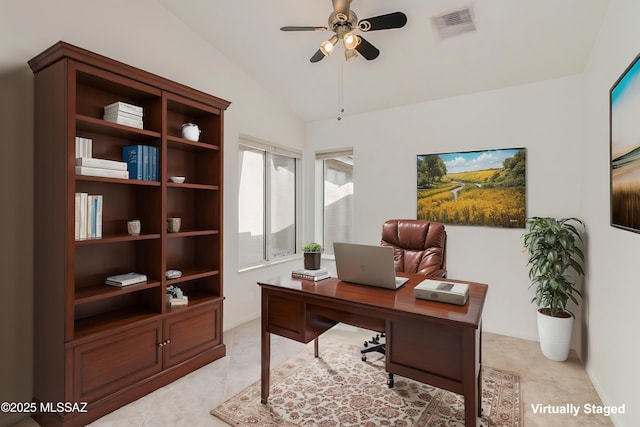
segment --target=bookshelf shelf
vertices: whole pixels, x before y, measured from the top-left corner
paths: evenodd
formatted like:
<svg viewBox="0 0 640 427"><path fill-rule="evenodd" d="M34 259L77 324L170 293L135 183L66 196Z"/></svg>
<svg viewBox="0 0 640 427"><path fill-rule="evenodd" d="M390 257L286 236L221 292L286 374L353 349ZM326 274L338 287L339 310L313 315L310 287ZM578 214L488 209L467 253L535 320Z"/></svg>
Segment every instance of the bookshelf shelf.
<svg viewBox="0 0 640 427"><path fill-rule="evenodd" d="M226 354L226 349L222 336L223 286L222 278L223 142L224 113L230 102L61 41L28 62L34 74L35 109L34 120L34 217L34 359L35 371L54 374L35 375L33 399L46 402L89 402L89 413L34 414L35 420L44 425L84 425ZM118 167L129 169L130 179L75 174L76 157L91 157L82 161L83 167L111 166L112 171L86 171L91 173L115 176ZM120 288L103 284L107 277L130 272L146 274L148 281ZM167 287L180 285L190 304L176 308L167 303ZM182 123L196 123L201 130L199 142L181 138ZM172 217L181 217L181 232L169 234L165 220ZM129 236L127 222L139 219L142 234ZM168 281L165 274L168 269L180 269L184 276ZM97 238L78 239L79 230L90 229ZM170 176L186 176L185 184L169 182ZM141 162L143 170L127 162ZM132 178L132 167L135 173L145 180Z"/></svg>
<svg viewBox="0 0 640 427"><path fill-rule="evenodd" d="M174 233L168 233L167 236L168 239L186 237L205 236L210 235L214 235L219 234L219 230L192 230L190 231L187 230Z"/></svg>
<svg viewBox="0 0 640 427"><path fill-rule="evenodd" d="M193 293L189 297L189 301L187 306L177 306L171 307L170 311L178 311L183 310L188 307L196 307L202 304L211 302L218 303L222 303L221 298L212 295L204 294Z"/></svg>
<svg viewBox="0 0 640 427"><path fill-rule="evenodd" d="M152 240L161 238L161 234L145 234L135 235L121 234L119 235L111 236L100 238L77 240L75 241L76 245L86 245L103 244L118 243L132 241Z"/></svg>
<svg viewBox="0 0 640 427"><path fill-rule="evenodd" d="M200 190L219 191L220 187L217 185L196 184L192 183L178 183L168 182L167 186L172 188L195 189Z"/></svg>
<svg viewBox="0 0 640 427"><path fill-rule="evenodd" d="M152 319L158 314L150 310L141 310L129 307L94 316L81 319L75 322L75 332L78 338L89 337L92 335L97 335L104 332L109 332L117 328L133 324L145 320Z"/></svg>
<svg viewBox="0 0 640 427"><path fill-rule="evenodd" d="M117 184L130 185L149 186L156 187L160 187L160 182L155 181L128 179L113 178L107 177L102 177L83 175L76 174L75 179L79 181L85 181L100 182Z"/></svg>
<svg viewBox="0 0 640 427"><path fill-rule="evenodd" d="M131 285L123 287L117 287L104 284L80 289L76 289L74 303L77 305L125 294L151 288L160 287L162 282L155 280L151 280L140 284Z"/></svg>
<svg viewBox="0 0 640 427"><path fill-rule="evenodd" d="M169 147L179 149L193 151L207 151L209 150L216 151L220 150L220 146L207 143L188 140L180 137L168 136L167 139Z"/></svg>
<svg viewBox="0 0 640 427"><path fill-rule="evenodd" d="M167 285L176 285L176 284L194 280L207 277L219 275L221 271L217 270L213 270L202 268L191 268L183 270L183 274L180 278L169 280L167 281Z"/></svg>
<svg viewBox="0 0 640 427"><path fill-rule="evenodd" d="M159 132L127 126L111 122L98 118L77 114L76 117L76 126L79 132L99 132L108 135L137 140L143 140L160 139L161 135Z"/></svg>

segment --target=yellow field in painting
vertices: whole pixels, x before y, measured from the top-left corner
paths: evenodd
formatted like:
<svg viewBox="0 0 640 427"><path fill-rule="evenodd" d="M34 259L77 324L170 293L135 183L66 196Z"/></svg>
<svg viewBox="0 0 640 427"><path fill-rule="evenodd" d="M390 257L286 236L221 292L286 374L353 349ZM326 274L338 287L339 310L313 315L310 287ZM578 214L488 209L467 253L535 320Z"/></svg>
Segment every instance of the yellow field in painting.
<svg viewBox="0 0 640 427"><path fill-rule="evenodd" d="M448 174L446 177L454 181L481 183L481 184L489 181L496 173L501 174L503 170L499 169L489 169L483 170Z"/></svg>
<svg viewBox="0 0 640 427"><path fill-rule="evenodd" d="M459 192L456 200L450 190L451 185L443 186L437 189L419 190L418 195L417 213L418 219L424 219L452 224L477 225L521 228L525 226L526 215L525 208L525 193L516 188L484 188L468 182ZM458 176L464 174L456 174L448 177L456 180L465 181L470 177L464 178ZM479 171L492 175L496 172L492 170L488 171ZM469 172L468 174L474 174L477 172ZM484 178L477 181L483 182Z"/></svg>

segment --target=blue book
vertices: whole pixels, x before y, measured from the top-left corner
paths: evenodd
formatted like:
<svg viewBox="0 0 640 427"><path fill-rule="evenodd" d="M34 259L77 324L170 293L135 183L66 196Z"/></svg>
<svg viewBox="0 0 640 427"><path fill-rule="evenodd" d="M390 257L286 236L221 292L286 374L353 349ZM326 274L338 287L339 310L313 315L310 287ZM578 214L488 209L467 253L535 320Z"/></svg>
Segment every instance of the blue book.
<svg viewBox="0 0 640 427"><path fill-rule="evenodd" d="M154 147L155 156L154 159L154 181L159 181L159 160L160 162L159 155L159 149L158 147Z"/></svg>
<svg viewBox="0 0 640 427"><path fill-rule="evenodd" d="M152 181L158 181L158 148L153 146L149 146L150 156L150 175L149 179Z"/></svg>
<svg viewBox="0 0 640 427"><path fill-rule="evenodd" d="M150 180L150 175L149 171L150 163L149 161L150 157L149 152L150 147L148 146L142 146L143 148L143 153L142 157L143 165L143 180Z"/></svg>
<svg viewBox="0 0 640 427"><path fill-rule="evenodd" d="M122 148L123 156L123 161L127 163L127 169L129 173L129 179L143 180L143 145L135 145L133 146L126 146Z"/></svg>

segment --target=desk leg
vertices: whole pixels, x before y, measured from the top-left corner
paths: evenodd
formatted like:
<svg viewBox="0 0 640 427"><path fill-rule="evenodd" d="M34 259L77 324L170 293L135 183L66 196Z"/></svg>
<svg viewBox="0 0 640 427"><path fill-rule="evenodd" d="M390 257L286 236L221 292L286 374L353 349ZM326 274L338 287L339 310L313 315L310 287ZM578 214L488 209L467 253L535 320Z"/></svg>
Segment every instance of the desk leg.
<svg viewBox="0 0 640 427"><path fill-rule="evenodd" d="M319 357L319 345L318 338L317 336L314 340L314 357L317 358Z"/></svg>
<svg viewBox="0 0 640 427"><path fill-rule="evenodd" d="M465 427L476 427L477 423L477 418L481 411L481 402L479 386L479 338L475 330L465 329L463 333L463 392L465 404Z"/></svg>
<svg viewBox="0 0 640 427"><path fill-rule="evenodd" d="M270 384L270 333L266 331L266 327L263 327L261 341L261 403L266 405L269 394Z"/></svg>
<svg viewBox="0 0 640 427"><path fill-rule="evenodd" d="M478 417L481 417L483 412L482 405L482 324L480 323L478 331L476 341L477 339L478 353L478 367L477 390L478 395L477 399Z"/></svg>

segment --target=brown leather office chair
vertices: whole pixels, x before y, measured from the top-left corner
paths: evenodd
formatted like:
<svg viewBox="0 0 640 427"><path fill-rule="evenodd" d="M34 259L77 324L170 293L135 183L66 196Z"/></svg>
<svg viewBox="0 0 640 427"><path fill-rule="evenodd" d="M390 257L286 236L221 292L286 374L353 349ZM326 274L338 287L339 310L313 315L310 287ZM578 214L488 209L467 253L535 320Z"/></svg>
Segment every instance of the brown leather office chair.
<svg viewBox="0 0 640 427"><path fill-rule="evenodd" d="M386 221L383 225L382 232L381 245L394 247L394 262L396 272L403 272L423 275L427 277L446 277L446 232L443 223L422 220L395 219ZM365 342L361 360L366 361L366 353L373 352L385 353L385 344L380 342L380 338L384 336L384 332ZM393 387L393 374L389 374L387 382L389 387Z"/></svg>
<svg viewBox="0 0 640 427"><path fill-rule="evenodd" d="M392 219L387 221L383 224L381 245L394 247L394 259L396 271L422 275L430 277L446 277L446 231L443 223L420 220Z"/></svg>

